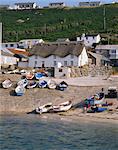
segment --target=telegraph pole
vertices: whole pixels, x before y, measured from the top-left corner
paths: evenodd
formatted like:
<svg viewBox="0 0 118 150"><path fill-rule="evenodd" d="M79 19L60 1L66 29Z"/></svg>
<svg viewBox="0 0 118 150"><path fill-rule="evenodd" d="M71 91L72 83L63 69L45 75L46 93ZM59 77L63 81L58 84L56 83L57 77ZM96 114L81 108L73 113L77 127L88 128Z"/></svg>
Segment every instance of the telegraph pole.
<svg viewBox="0 0 118 150"><path fill-rule="evenodd" d="M1 67L2 59L1 55L2 45L2 23L0 21L0 74L1 72Z"/></svg>
<svg viewBox="0 0 118 150"><path fill-rule="evenodd" d="M103 15L104 21L103 26L105 32L106 29L106 8L104 6Z"/></svg>

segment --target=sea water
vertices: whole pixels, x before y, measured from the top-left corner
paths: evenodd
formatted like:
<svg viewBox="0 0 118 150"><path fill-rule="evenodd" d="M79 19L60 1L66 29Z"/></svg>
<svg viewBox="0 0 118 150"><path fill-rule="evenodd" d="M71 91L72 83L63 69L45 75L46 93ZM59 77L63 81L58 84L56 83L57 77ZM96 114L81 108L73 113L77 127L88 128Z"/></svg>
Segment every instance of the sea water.
<svg viewBox="0 0 118 150"><path fill-rule="evenodd" d="M13 116L9 115L11 116L1 116L0 119L0 150L118 150L118 124L88 122L81 121L73 122L61 120L56 120L58 121L53 120L43 119L34 115L29 115Z"/></svg>

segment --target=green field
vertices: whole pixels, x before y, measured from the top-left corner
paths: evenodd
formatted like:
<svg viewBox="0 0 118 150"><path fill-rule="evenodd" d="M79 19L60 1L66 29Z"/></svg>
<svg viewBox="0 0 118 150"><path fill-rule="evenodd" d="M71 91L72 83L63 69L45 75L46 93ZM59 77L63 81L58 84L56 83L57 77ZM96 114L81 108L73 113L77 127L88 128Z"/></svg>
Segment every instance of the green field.
<svg viewBox="0 0 118 150"><path fill-rule="evenodd" d="M69 38L74 40L76 37L82 33L93 34L100 33L104 38L104 42L107 42L108 38L110 43L118 43L118 5L107 5L103 6L94 8L75 8L53 9L49 9L27 10L20 11L16 10L0 10L0 20L3 24L3 41L6 42L14 41L18 41L22 39L33 38L41 38L47 41L53 41L59 38L69 37ZM106 10L106 27L104 30L104 24L103 26L104 18L104 6Z"/></svg>

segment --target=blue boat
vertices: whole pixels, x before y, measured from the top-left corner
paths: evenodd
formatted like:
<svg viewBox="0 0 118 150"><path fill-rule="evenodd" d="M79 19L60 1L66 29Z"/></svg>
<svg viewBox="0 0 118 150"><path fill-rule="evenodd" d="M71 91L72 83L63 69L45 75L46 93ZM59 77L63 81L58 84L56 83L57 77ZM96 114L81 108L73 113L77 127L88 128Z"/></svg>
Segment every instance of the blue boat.
<svg viewBox="0 0 118 150"><path fill-rule="evenodd" d="M37 72L39 73L35 73L35 77L37 80L45 76L45 74L43 73Z"/></svg>
<svg viewBox="0 0 118 150"><path fill-rule="evenodd" d="M38 87L42 88L46 88L48 85L47 81L43 80L38 82Z"/></svg>
<svg viewBox="0 0 118 150"><path fill-rule="evenodd" d="M22 86L20 85L15 88L15 92L17 96L21 96L24 95L25 91L25 88Z"/></svg>

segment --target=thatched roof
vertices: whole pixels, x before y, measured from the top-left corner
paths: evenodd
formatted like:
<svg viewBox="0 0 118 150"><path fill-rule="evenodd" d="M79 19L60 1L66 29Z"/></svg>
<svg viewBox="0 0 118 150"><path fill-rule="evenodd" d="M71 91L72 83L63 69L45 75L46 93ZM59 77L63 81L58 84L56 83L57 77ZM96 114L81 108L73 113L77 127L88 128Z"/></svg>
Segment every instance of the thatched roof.
<svg viewBox="0 0 118 150"><path fill-rule="evenodd" d="M79 56L80 55L82 51L85 46L81 43L75 42L64 42L62 43L54 42L52 43L40 43L36 45L30 50L30 54L33 55L37 55L43 57L47 57L51 55L55 55L60 57L64 57L70 54L77 56Z"/></svg>

